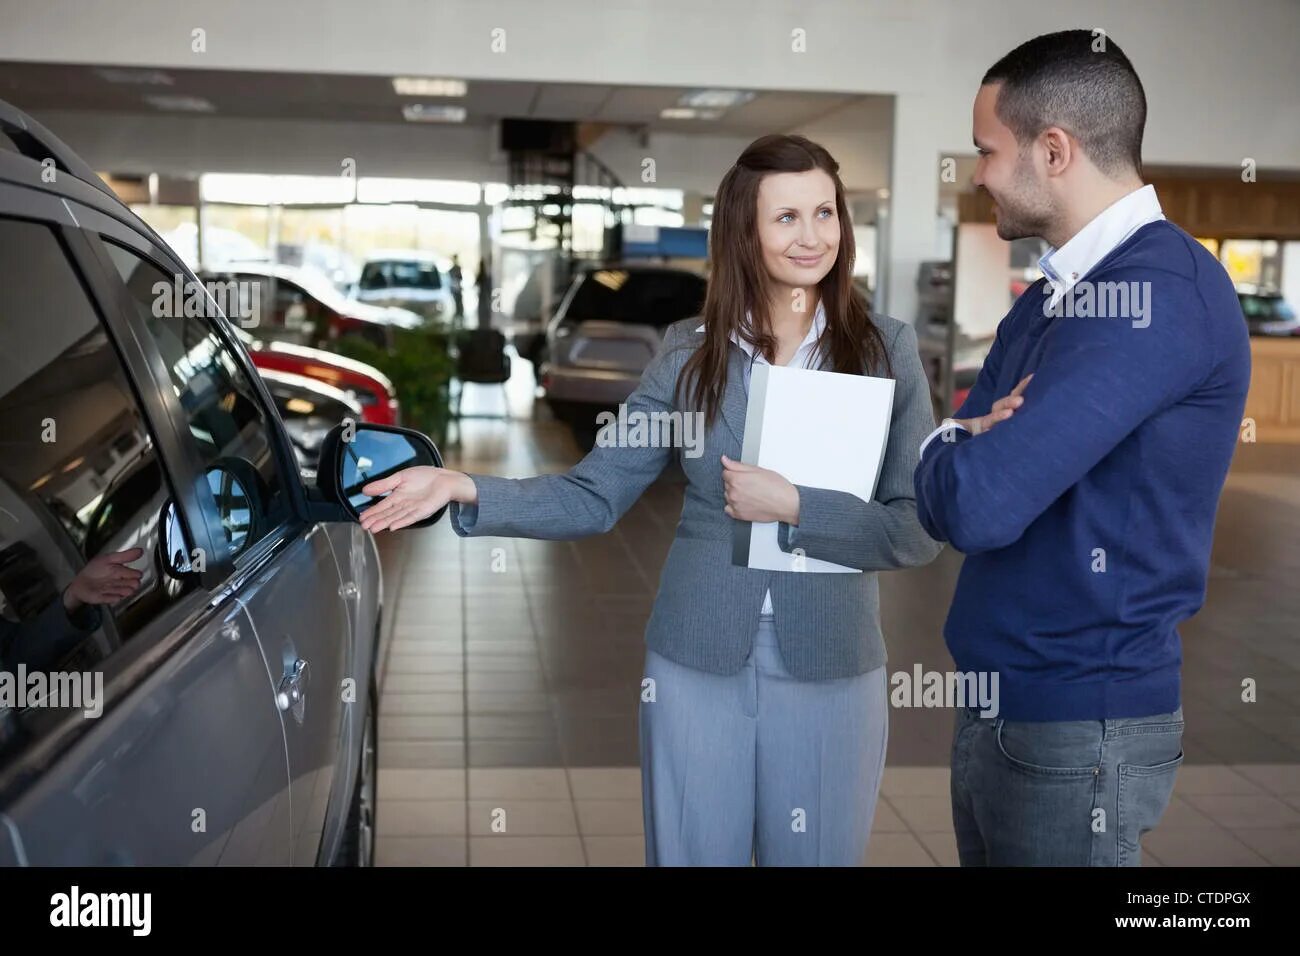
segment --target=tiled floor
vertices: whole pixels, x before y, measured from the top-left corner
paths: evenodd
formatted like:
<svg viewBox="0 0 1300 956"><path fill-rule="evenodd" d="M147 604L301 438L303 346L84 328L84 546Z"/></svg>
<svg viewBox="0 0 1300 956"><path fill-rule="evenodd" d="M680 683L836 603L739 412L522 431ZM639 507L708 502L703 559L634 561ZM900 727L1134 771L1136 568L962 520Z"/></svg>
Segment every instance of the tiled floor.
<svg viewBox="0 0 1300 956"><path fill-rule="evenodd" d="M644 861L636 725L645 622L680 509L681 487L670 472L654 485L608 535L575 542L456 538L445 521L430 529L382 537L387 607L380 731L379 862L390 865L639 865ZM1208 600L1201 613L1184 627L1186 753L1172 805L1146 843L1146 865L1297 865L1300 859L1300 596L1300 449L1243 445L1221 506ZM868 865L956 865L945 769L952 713L941 709L893 709L887 767L867 861ZM526 362L507 390L513 420L467 420L442 450L450 467L514 477L566 470L579 455L567 432L533 404ZM882 611L892 670L952 668L940 632L961 558L949 549L928 567L881 576ZM507 398L498 389L470 389L465 410L500 411ZM1254 701L1243 700L1243 681L1254 686Z"/></svg>

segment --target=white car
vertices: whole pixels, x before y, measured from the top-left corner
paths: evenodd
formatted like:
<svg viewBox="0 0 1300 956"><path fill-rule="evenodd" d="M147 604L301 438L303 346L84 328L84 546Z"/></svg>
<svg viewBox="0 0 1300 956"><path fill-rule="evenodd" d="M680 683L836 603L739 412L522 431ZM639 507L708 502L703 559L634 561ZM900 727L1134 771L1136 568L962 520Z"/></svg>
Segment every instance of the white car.
<svg viewBox="0 0 1300 956"><path fill-rule="evenodd" d="M455 305L447 265L431 254L411 250L373 253L366 260L350 293L351 298L363 303L379 306L396 307L409 310L433 321L449 321L455 316Z"/></svg>

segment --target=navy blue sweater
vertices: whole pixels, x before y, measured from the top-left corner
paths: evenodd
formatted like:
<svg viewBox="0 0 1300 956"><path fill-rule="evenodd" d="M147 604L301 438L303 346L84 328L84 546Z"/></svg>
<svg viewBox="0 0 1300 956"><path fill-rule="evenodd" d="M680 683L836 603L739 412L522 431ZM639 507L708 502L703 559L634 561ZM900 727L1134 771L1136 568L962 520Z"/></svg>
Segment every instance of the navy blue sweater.
<svg viewBox="0 0 1300 956"><path fill-rule="evenodd" d="M1241 427L1251 368L1248 333L1234 288L1221 265L1187 233L1165 220L1143 226L1086 275L1062 314L1048 314L1044 279L1027 289L1001 323L977 382L954 418L984 415L1026 375L1035 373L1014 416L982 434L931 440L914 475L919 517L927 532L966 555L944 632L958 670L997 672L1000 716L1013 720L1078 720L1145 716L1173 711L1181 704L1179 623L1200 610L1204 597L1217 506ZM1145 312L1084 318L1089 283L1097 301L1118 304L1109 282L1146 296Z"/></svg>

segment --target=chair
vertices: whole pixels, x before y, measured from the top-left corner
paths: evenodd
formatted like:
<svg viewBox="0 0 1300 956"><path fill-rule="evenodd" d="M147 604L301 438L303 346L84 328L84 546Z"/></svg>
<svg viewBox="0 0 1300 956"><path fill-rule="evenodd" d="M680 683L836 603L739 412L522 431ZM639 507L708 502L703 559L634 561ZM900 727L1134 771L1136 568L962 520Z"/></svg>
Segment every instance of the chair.
<svg viewBox="0 0 1300 956"><path fill-rule="evenodd" d="M463 416L461 412L461 397L465 384L492 384L501 386L506 409L502 417L509 417L508 397L505 386L511 375L511 359L506 350L507 339L501 331L491 328L458 329L455 335L455 378L457 385L453 399L453 418L472 417L499 417L495 416Z"/></svg>

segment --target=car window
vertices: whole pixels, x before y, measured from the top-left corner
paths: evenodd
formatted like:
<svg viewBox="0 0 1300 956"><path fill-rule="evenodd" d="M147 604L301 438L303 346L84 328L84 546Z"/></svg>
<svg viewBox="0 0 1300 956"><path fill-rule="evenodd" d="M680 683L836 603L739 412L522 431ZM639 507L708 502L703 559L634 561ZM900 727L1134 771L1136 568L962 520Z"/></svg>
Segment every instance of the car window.
<svg viewBox="0 0 1300 956"><path fill-rule="evenodd" d="M97 672L123 643L177 604L196 585L177 581L163 572L158 546L160 516L172 495L152 435L118 355L58 237L48 226L0 217L0 432L5 452L0 457L0 672ZM0 753L10 752L59 707L45 708L30 698L24 703L0 698ZM134 590L116 597L97 579L100 573L114 574L110 565L133 569L141 574Z"/></svg>
<svg viewBox="0 0 1300 956"><path fill-rule="evenodd" d="M579 282L565 312L565 318L578 321L600 320L661 327L698 314L703 306L706 287L703 278L687 273L610 269L601 269L585 274Z"/></svg>
<svg viewBox="0 0 1300 956"><path fill-rule="evenodd" d="M211 529L216 545L225 548L225 558L239 555L289 519L291 507L275 452L273 426L253 387L232 352L215 331L213 316L186 314L205 310L176 307L178 279L133 252L106 240L105 247L127 287L145 329L160 352L189 425L188 432L202 462L216 506L217 524ZM188 290L190 280L180 276L180 287Z"/></svg>
<svg viewBox="0 0 1300 956"><path fill-rule="evenodd" d="M360 289L375 290L389 288L403 288L427 290L437 290L442 288L442 277L435 264L412 261L378 261L365 264L359 282Z"/></svg>
<svg viewBox="0 0 1300 956"><path fill-rule="evenodd" d="M353 396L359 404L364 407L370 407L376 405L379 401L379 396L372 390L363 386L348 384L343 386L343 390Z"/></svg>

